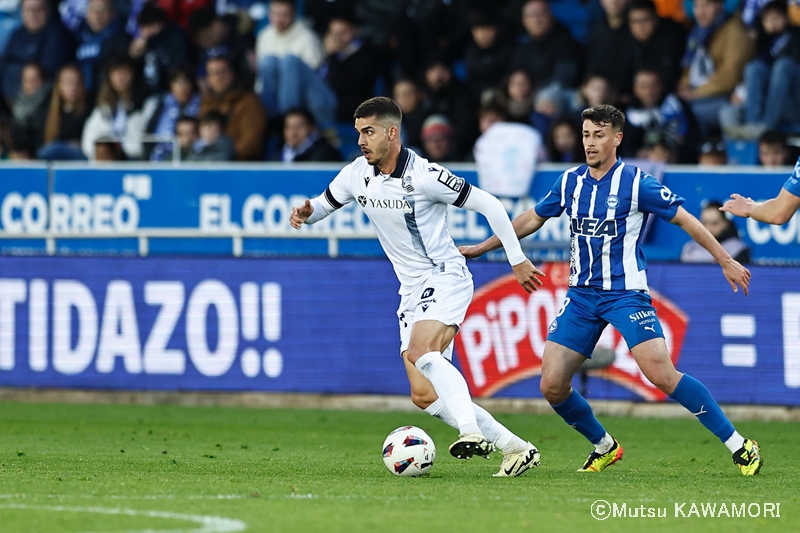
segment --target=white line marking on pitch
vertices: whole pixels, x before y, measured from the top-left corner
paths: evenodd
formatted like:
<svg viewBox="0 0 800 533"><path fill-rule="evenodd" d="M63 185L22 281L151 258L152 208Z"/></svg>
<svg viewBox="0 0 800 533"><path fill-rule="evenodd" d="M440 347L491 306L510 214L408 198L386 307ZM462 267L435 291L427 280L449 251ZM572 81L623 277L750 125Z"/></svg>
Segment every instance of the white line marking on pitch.
<svg viewBox="0 0 800 533"><path fill-rule="evenodd" d="M248 526L241 520L205 515L196 515L157 511L152 511L117 508L87 507L57 506L18 504L0 504L0 508L34 510L58 512L90 513L110 515L142 516L152 518L158 518L189 521L199 524L201 528L189 529L180 529L158 530L150 529L124 532L128 533L233 533L244 531Z"/></svg>

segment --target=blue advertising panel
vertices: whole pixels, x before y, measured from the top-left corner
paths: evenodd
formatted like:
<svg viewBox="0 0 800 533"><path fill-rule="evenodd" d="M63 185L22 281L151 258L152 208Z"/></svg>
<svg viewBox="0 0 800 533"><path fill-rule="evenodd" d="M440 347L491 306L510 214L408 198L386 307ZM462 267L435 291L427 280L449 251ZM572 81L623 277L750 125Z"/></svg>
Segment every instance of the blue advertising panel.
<svg viewBox="0 0 800 533"><path fill-rule="evenodd" d="M48 176L47 167L43 164L39 165L13 166L3 167L0 173L0 234L10 234L16 236L28 233L35 233L43 231L48 227ZM43 239L0 239L0 253L30 253L43 252L46 246Z"/></svg>
<svg viewBox="0 0 800 533"><path fill-rule="evenodd" d="M408 394L408 387L398 348L396 279L387 260L204 259L132 258L1 257L0 262L0 386L69 387L113 389L270 391L285 392ZM795 272L787 267L754 267L751 295L733 294L717 266L654 265L649 277L661 310L680 319L665 328L679 368L704 382L721 402L800 405L800 286L785 283ZM497 304L496 332L514 339L504 348L541 343L531 324L557 310L564 293L549 288L529 296L518 288L511 299ZM589 398L656 399L635 385L645 383L618 342L611 346L617 354L617 374L589 377ZM502 376L492 394L499 397L540 397L535 371L510 379ZM477 296L510 272L504 264L477 262L472 264ZM455 360L473 378L497 356L486 349L481 357L459 352ZM518 304L528 318L502 323L503 312ZM503 372L513 376L514 365L527 364L509 357L507 348ZM471 334L466 323L459 338ZM631 376L628 384L618 376ZM471 308L468 320L478 312Z"/></svg>

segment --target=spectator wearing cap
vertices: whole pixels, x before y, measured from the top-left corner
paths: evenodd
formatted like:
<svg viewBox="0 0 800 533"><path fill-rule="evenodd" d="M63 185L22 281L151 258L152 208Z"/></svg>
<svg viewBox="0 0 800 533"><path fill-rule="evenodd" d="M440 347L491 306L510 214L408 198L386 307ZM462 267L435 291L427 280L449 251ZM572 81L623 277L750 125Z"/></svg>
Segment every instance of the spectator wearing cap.
<svg viewBox="0 0 800 533"><path fill-rule="evenodd" d="M13 32L0 59L0 93L9 105L16 96L20 88L22 70L27 63L35 62L41 65L47 77L52 78L56 73L74 54L74 43L71 36L61 23L60 19L52 14L47 0L21 0L21 19L22 25Z"/></svg>
<svg viewBox="0 0 800 533"><path fill-rule="evenodd" d="M209 58L206 64L208 91L202 98L199 114L203 116L211 110L220 112L226 119L225 133L234 141L236 160L249 161L261 160L263 156L265 134L267 122L267 115L259 99L253 91L240 88L237 84L236 76L228 59L224 56Z"/></svg>
<svg viewBox="0 0 800 533"><path fill-rule="evenodd" d="M284 119L283 134L285 141L280 158L283 163L300 162L336 162L342 160L341 154L321 136L313 117L310 112L301 108L289 110Z"/></svg>
<svg viewBox="0 0 800 533"><path fill-rule="evenodd" d="M720 137L712 137L704 143L700 148L698 163L703 166L719 166L727 164L727 151L725 142Z"/></svg>
<svg viewBox="0 0 800 533"><path fill-rule="evenodd" d="M456 160L460 160L471 148L477 136L477 123L475 111L476 107L474 99L464 83L453 76L449 64L442 58L433 57L429 61L424 73L425 78L423 106L427 115L438 114L445 115L454 131L455 146L453 148Z"/></svg>
<svg viewBox="0 0 800 533"><path fill-rule="evenodd" d="M759 137L758 144L758 156L760 165L764 167L778 167L787 165L789 162L789 157L790 153L786 135L782 132L774 130L767 130Z"/></svg>
<svg viewBox="0 0 800 533"><path fill-rule="evenodd" d="M454 131L448 119L443 115L432 115L425 120L422 128L421 135L423 154L428 160L437 162L448 161L457 161L454 149Z"/></svg>
<svg viewBox="0 0 800 533"><path fill-rule="evenodd" d="M643 159L654 163L671 164L677 164L679 161L678 152L678 148L673 138L661 130L655 129L647 132L644 141L644 146L636 155L637 158Z"/></svg>
<svg viewBox="0 0 800 533"><path fill-rule="evenodd" d="M382 65L382 60L378 49L360 37L359 30L353 20L344 16L336 16L330 21L328 30L324 37L323 42L327 58L320 68L320 73L325 83L335 94L337 103L336 120L350 123L355 110L361 103L374 95L374 86Z"/></svg>
<svg viewBox="0 0 800 533"><path fill-rule="evenodd" d="M500 33L502 20L492 11L486 12L473 12L470 17L470 21L472 40L467 46L464 58L468 86L476 100L480 100L482 95L493 90L497 85L497 80L501 79L507 70L516 44L504 34Z"/></svg>
<svg viewBox="0 0 800 533"><path fill-rule="evenodd" d="M129 55L138 61L144 76L144 82L148 92L153 93L169 90L169 73L171 69L187 62L188 58L188 44L182 30L168 19L164 10L154 4L146 4L138 15L139 36L131 42L129 49Z"/></svg>

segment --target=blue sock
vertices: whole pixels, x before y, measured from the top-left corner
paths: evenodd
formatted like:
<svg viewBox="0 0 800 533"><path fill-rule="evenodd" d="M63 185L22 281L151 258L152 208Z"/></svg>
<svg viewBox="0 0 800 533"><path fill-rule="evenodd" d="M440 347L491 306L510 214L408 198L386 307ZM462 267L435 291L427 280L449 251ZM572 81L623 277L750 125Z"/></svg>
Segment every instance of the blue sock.
<svg viewBox="0 0 800 533"><path fill-rule="evenodd" d="M724 443L735 431L734 427L725 415L706 387L702 383L685 373L670 397L679 403L696 416L701 423Z"/></svg>
<svg viewBox="0 0 800 533"><path fill-rule="evenodd" d="M589 404L574 388L569 397L562 403L556 405L550 404L553 408L565 421L565 422L587 438L592 444L597 445L605 435L606 431L596 418Z"/></svg>

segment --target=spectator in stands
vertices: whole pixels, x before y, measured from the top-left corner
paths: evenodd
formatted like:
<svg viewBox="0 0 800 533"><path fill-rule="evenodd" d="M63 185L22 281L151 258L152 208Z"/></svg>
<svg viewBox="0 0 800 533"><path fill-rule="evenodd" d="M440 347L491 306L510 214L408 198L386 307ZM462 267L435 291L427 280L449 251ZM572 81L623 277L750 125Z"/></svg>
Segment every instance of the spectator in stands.
<svg viewBox="0 0 800 533"><path fill-rule="evenodd" d="M116 138L109 136L100 136L95 142L93 156L93 160L97 162L116 162L129 160L121 144Z"/></svg>
<svg viewBox="0 0 800 533"><path fill-rule="evenodd" d="M287 111L284 121L283 134L285 141L280 158L283 163L300 162L335 162L342 161L341 155L319 132L313 117L309 111L300 108Z"/></svg>
<svg viewBox="0 0 800 533"><path fill-rule="evenodd" d="M146 4L138 15L139 36L131 42L129 49L129 56L140 62L146 88L149 93L156 93L169 89L169 73L171 69L185 63L188 59L188 44L183 32L180 28L169 21L164 10L154 4Z"/></svg>
<svg viewBox="0 0 800 533"><path fill-rule="evenodd" d="M744 103L745 137L756 139L763 131L775 129L783 123L800 123L800 28L790 26L787 11L787 6L785 0L774 0L766 5L761 12L761 26L757 42L757 53L755 58L748 63L744 71L744 79L746 90L746 98Z"/></svg>
<svg viewBox="0 0 800 533"><path fill-rule="evenodd" d="M401 133L402 143L405 147L418 148L421 146L420 134L425 117L425 112L421 104L423 96L416 82L409 78L400 78L395 82L393 90L393 98L397 103L403 114L400 135Z"/></svg>
<svg viewBox="0 0 800 533"><path fill-rule="evenodd" d="M506 72L515 48L515 43L504 34L500 33L502 20L493 11L472 13L470 18L472 39L467 47L464 59L466 70L467 83L475 99L479 101L484 94L491 91L497 86L497 82Z"/></svg>
<svg viewBox="0 0 800 533"><path fill-rule="evenodd" d="M717 240L733 259L742 264L749 264L751 260L750 250L739 236L736 226L727 218L726 213L720 211L721 203L715 200L705 202L701 212L700 220L703 225ZM714 263L714 259L709 252L691 239L683 246L680 257L681 262L688 263Z"/></svg>
<svg viewBox="0 0 800 533"><path fill-rule="evenodd" d="M269 6L269 18L270 24L259 32L256 43L256 57L261 99L268 111L276 117L285 115L288 110L297 107L308 107L319 124L334 120L336 106L335 98L316 73L324 58L323 48L319 37L301 21L296 18L294 0L273 0Z"/></svg>
<svg viewBox="0 0 800 533"><path fill-rule="evenodd" d="M631 92L634 60L633 51L633 39L627 23L626 12L630 0L600 0L604 16L599 20L590 34L587 45L586 64L587 72L601 74L609 81L617 94L625 101Z"/></svg>
<svg viewBox="0 0 800 533"><path fill-rule="evenodd" d="M467 44L470 38L469 13L468 2L461 0L451 1L408 0L405 9L401 10L393 26L394 32L393 37L396 42L394 52L399 63L402 76L415 76L432 57L440 57L449 62L462 58Z"/></svg>
<svg viewBox="0 0 800 533"><path fill-rule="evenodd" d="M580 81L583 52L581 47L566 28L553 19L547 0L530 0L524 4L522 11L523 25L527 33L526 40L516 48L509 67L511 71L522 69L527 72L536 89L554 84L564 88L576 88Z"/></svg>
<svg viewBox="0 0 800 533"><path fill-rule="evenodd" d="M21 88L13 103L12 135L18 148L29 154L34 154L42 143L46 118L53 86L47 79L42 66L32 61L23 67L21 81Z"/></svg>
<svg viewBox="0 0 800 533"><path fill-rule="evenodd" d="M585 77L581 85L578 90L567 93L569 108L569 116L580 122L580 117L583 110L589 107L607 104L611 105L616 103L617 99L617 93L610 80L603 75L598 73L588 73Z"/></svg>
<svg viewBox="0 0 800 533"><path fill-rule="evenodd" d="M110 58L126 54L130 43L130 38L124 31L122 22L116 15L115 8L112 0L89 0L86 10L86 17L80 24L76 32L77 42L76 56L82 73L85 87L92 101L103 78L105 65Z"/></svg>
<svg viewBox="0 0 800 533"><path fill-rule="evenodd" d="M233 139L223 133L225 129L225 116L217 110L211 110L203 114L199 122L199 138L195 143L191 153L187 156L187 161L202 161L206 162L213 161L221 162L234 160L235 154Z"/></svg>
<svg viewBox="0 0 800 533"><path fill-rule="evenodd" d="M356 5L360 0L304 0L303 7L303 17L306 22L317 35L324 35L328 30L330 21L335 17L343 15L353 16Z"/></svg>
<svg viewBox="0 0 800 533"><path fill-rule="evenodd" d="M205 68L210 57L226 56L237 78L241 82L243 87L252 87L254 79L249 58L253 49L244 36L239 34L237 30L238 19L234 16L218 16L213 7L206 7L192 12L190 16L188 34L195 47L196 56L192 62L198 66L197 79L204 88L206 75Z"/></svg>
<svg viewBox="0 0 800 533"><path fill-rule="evenodd" d="M225 133L234 141L236 159L242 161L262 160L263 155L265 134L267 122L267 115L258 97L253 91L239 88L234 72L228 59L224 56L210 58L206 64L208 88L208 92L203 96L199 113L202 117L210 110L220 111L226 120Z"/></svg>
<svg viewBox="0 0 800 533"><path fill-rule="evenodd" d="M722 0L695 0L693 8L696 24L689 35L686 50L682 62L683 72L679 85L678 95L690 103L704 135L708 135L719 127L719 112L728 103L728 98L741 79L744 68L754 51L754 44L748 35L744 25L739 17L725 17Z"/></svg>
<svg viewBox="0 0 800 533"><path fill-rule="evenodd" d="M503 106L497 103L490 102L480 107L479 120L481 135L477 140L473 149L473 155L476 163L480 188L496 196L505 197L517 197L528 196L532 179L538 162L544 158L542 136L531 125L509 122L507 112Z"/></svg>
<svg viewBox="0 0 800 533"><path fill-rule="evenodd" d="M49 160L86 160L85 156L81 149L81 140L84 127L89 111L86 92L81 71L76 65L67 65L60 70L56 78L55 84L44 129L44 145L37 152L37 158Z"/></svg>
<svg viewBox="0 0 800 533"><path fill-rule="evenodd" d="M568 117L564 117L555 121L548 132L545 139L545 143L547 158L550 162L559 163L578 163L582 164L586 161L581 141L581 133L576 121Z"/></svg>
<svg viewBox="0 0 800 533"><path fill-rule="evenodd" d="M0 58L0 91L6 102L10 104L16 96L20 88L21 75L23 67L30 62L35 62L42 66L46 76L50 78L74 55L74 44L72 38L56 16L51 16L47 0L23 0L21 6L21 17L22 25L13 32L4 52Z"/></svg>
<svg viewBox="0 0 800 533"><path fill-rule="evenodd" d="M679 163L695 163L697 159L697 148L702 139L699 127L688 103L682 100L674 93L665 94L661 79L655 70L641 69L635 75L633 90L634 97L625 112L626 120L623 143L620 152L623 157L635 155L643 146L648 133L657 130L668 136L679 151Z"/></svg>
<svg viewBox="0 0 800 533"><path fill-rule="evenodd" d="M786 135L782 132L774 130L768 130L761 135L758 141L758 156L760 165L766 167L778 167L787 165L789 162L790 151L786 141Z"/></svg>
<svg viewBox="0 0 800 533"><path fill-rule="evenodd" d="M182 115L176 119L175 126L175 134L179 148L179 156L181 161L187 161L193 149L195 144L199 138L199 125L196 117Z"/></svg>
<svg viewBox="0 0 800 533"><path fill-rule="evenodd" d="M684 26L671 19L659 17L653 0L632 0L627 15L627 21L633 40L633 73L643 69L649 69L657 72L667 93L672 92L677 88L677 84L681 74L681 60L684 54L686 43L686 33Z"/></svg>
<svg viewBox="0 0 800 533"><path fill-rule="evenodd" d="M125 56L112 59L107 66L105 78L99 90L95 107L87 120L83 131L81 145L84 154L90 159L96 159L94 153L96 141L102 137L109 137L119 141L128 159L140 159L144 152L141 138L149 118L154 111L156 103L152 98L145 107L144 90L138 76L135 62L130 58Z"/></svg>
<svg viewBox="0 0 800 533"><path fill-rule="evenodd" d="M153 114L146 127L146 133L152 134L166 138L172 137L178 117L185 116L197 118L199 112L201 97L192 69L188 64L171 68L169 75L169 92L154 96L158 103ZM173 142L160 142L156 144L149 144L149 159L154 161L172 160Z"/></svg>
<svg viewBox="0 0 800 533"><path fill-rule="evenodd" d="M530 123L532 113L534 109L534 92L533 85L527 71L521 69L517 69L510 74L502 85L497 100L505 106L510 119L517 122L526 123Z"/></svg>
<svg viewBox="0 0 800 533"><path fill-rule="evenodd" d="M471 149L477 136L477 124L474 99L464 83L453 76L449 64L442 58L433 57L429 61L425 71L425 79L423 107L426 111L426 115L441 114L445 115L454 131L454 157L459 161Z"/></svg>
<svg viewBox="0 0 800 533"><path fill-rule="evenodd" d="M352 121L353 113L360 103L374 96L375 83L381 69L382 59L378 49L361 38L353 20L343 16L337 16L332 19L323 40L324 47L327 57L320 70L323 80L336 96L337 105L336 120L346 122ZM331 124L321 123L324 128Z"/></svg>
<svg viewBox="0 0 800 533"><path fill-rule="evenodd" d="M649 161L654 163L669 164L676 164L679 162L678 149L674 139L661 130L651 130L645 135L644 148L636 154L637 158Z"/></svg>
<svg viewBox="0 0 800 533"><path fill-rule="evenodd" d="M727 150L725 142L720 137L714 136L705 142L700 148L698 163L703 166L719 166L727 164Z"/></svg>
<svg viewBox="0 0 800 533"><path fill-rule="evenodd" d="M421 133L423 156L429 160L435 162L450 162L459 160L455 151L454 134L454 130L446 116L438 114L428 117L424 122Z"/></svg>

